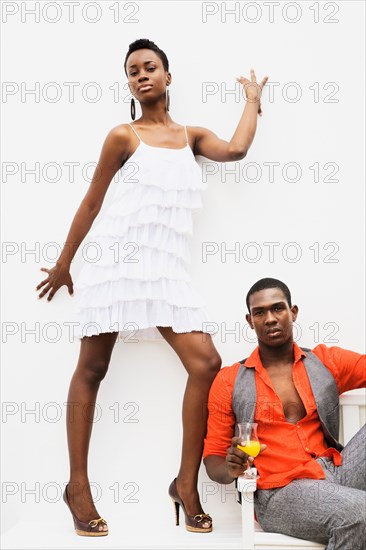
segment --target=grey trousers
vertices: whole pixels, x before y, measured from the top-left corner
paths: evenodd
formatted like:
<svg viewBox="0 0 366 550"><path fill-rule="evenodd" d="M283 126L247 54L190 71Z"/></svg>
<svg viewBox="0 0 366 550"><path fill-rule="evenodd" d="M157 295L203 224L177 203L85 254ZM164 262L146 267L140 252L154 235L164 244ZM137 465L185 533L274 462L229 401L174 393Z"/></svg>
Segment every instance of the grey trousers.
<svg viewBox="0 0 366 550"><path fill-rule="evenodd" d="M264 531L276 532L320 543L327 544L326 550L366 550L366 426L363 426L355 436L350 440L341 453L343 458L343 465L336 467L332 460L321 458L316 459L322 466L326 476L325 480L303 479L296 479L283 488L256 491L254 498L255 511L259 522Z"/></svg>

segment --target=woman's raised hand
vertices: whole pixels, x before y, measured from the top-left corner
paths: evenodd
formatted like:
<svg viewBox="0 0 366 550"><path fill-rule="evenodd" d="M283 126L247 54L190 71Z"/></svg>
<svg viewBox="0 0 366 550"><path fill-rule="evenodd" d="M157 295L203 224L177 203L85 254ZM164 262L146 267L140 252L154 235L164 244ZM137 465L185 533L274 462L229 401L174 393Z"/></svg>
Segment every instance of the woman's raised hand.
<svg viewBox="0 0 366 550"><path fill-rule="evenodd" d="M262 116L261 104L260 99L262 92L264 86L268 80L268 76L265 76L258 85L255 74L254 69L250 69L250 80L242 76L235 78L242 84L248 101L258 101L258 112L259 116Z"/></svg>
<svg viewBox="0 0 366 550"><path fill-rule="evenodd" d="M39 290L40 288L44 287L38 298L42 298L50 289L50 292L47 298L47 301L50 301L54 295L61 286L66 285L71 296L74 296L73 291L73 282L68 268L57 264L53 268L49 269L45 268L39 268L48 273L48 277L42 281L36 286L35 290Z"/></svg>

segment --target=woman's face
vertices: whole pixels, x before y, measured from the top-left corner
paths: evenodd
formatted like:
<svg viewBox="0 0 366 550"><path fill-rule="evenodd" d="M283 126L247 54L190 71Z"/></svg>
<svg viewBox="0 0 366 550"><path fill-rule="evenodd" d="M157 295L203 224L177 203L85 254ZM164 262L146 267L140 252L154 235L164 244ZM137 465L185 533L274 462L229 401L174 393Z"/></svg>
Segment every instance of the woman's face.
<svg viewBox="0 0 366 550"><path fill-rule="evenodd" d="M165 94L166 87L171 81L171 77L170 73L165 71L161 60L157 54L152 50L148 49L141 49L131 53L127 60L126 67L129 88L133 96L137 98L140 102L147 102L145 101Z"/></svg>

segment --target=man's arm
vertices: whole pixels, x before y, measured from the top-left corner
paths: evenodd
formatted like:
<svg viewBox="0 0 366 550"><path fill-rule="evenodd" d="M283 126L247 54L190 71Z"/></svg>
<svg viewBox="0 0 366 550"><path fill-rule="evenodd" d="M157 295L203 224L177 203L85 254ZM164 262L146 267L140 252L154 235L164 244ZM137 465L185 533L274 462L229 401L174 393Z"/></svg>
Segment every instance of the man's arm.
<svg viewBox="0 0 366 550"><path fill-rule="evenodd" d="M208 475L212 480L222 484L228 484L232 482L238 476L232 477L229 472L226 461L225 457L214 455L208 455L203 461L205 465L206 469Z"/></svg>
<svg viewBox="0 0 366 550"><path fill-rule="evenodd" d="M312 350L323 363L326 367L330 369L334 376L338 387L339 394L354 389L366 387L366 355L349 350L341 348L337 346L329 347L323 344L320 344Z"/></svg>
<svg viewBox="0 0 366 550"><path fill-rule="evenodd" d="M220 456L226 458L227 450L231 443L235 428L235 417L232 408L232 390L237 371L240 365L238 363L237 368L229 367L223 367L216 376L211 386L209 394L207 407L208 411L207 430L206 436L204 441L203 458L213 455Z"/></svg>

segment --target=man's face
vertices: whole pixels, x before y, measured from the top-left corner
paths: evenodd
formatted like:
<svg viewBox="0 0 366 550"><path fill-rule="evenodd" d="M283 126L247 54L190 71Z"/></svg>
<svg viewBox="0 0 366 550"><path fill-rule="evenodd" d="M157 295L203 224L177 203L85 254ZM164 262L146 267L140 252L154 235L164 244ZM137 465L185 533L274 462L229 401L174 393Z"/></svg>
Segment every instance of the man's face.
<svg viewBox="0 0 366 550"><path fill-rule="evenodd" d="M272 347L278 347L293 339L293 323L297 317L298 309L296 305L290 307L282 290L278 288L271 288L256 292L250 296L249 300L250 314L246 315L247 322L255 330L258 340L258 342Z"/></svg>

